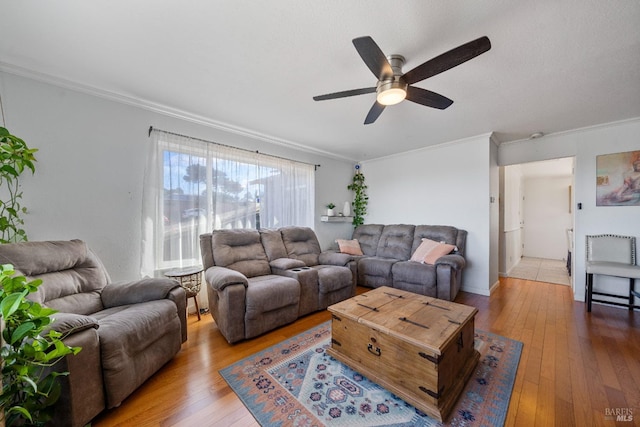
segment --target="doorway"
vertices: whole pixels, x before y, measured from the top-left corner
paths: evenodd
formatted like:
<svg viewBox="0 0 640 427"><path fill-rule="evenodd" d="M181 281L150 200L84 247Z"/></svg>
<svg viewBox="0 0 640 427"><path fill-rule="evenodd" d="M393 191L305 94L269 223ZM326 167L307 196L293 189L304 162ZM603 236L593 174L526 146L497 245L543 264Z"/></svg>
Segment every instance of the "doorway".
<svg viewBox="0 0 640 427"><path fill-rule="evenodd" d="M572 235L574 220L573 206L574 166L574 157L564 158L502 167L500 184L501 200L501 238L500 275L567 285L571 285L571 272Z"/></svg>

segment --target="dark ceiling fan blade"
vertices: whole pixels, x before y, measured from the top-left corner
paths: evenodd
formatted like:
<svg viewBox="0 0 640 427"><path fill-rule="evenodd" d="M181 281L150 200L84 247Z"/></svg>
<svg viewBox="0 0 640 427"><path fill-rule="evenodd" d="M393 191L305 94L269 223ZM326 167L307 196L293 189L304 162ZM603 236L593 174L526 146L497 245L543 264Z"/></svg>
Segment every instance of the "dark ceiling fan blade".
<svg viewBox="0 0 640 427"><path fill-rule="evenodd" d="M444 96L437 93L420 88L409 86L407 89L406 99L413 102L426 106L443 110L449 107L454 101Z"/></svg>
<svg viewBox="0 0 640 427"><path fill-rule="evenodd" d="M328 100L332 99L348 97L376 92L376 87L369 87L371 88L366 88L344 91L317 96L315 96L312 98L316 101Z"/></svg>
<svg viewBox="0 0 640 427"><path fill-rule="evenodd" d="M357 38L352 41L359 54L365 63L372 72L379 80L383 80L384 78L393 76L393 71L386 57L382 51L372 38L367 36Z"/></svg>
<svg viewBox="0 0 640 427"><path fill-rule="evenodd" d="M366 117L364 123L365 125L369 124L374 123L383 111L385 108L385 106L381 104L376 101L371 108Z"/></svg>
<svg viewBox="0 0 640 427"><path fill-rule="evenodd" d="M462 45L438 56L416 67L403 75L403 79L409 84L413 84L443 72L467 61L487 51L492 47L489 38L485 36Z"/></svg>

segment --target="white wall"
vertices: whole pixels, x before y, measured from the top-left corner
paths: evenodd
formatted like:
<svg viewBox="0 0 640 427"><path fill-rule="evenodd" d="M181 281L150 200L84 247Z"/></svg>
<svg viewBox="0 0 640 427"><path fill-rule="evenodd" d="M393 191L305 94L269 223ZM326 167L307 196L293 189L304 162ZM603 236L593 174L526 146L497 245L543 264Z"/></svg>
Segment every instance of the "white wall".
<svg viewBox="0 0 640 427"><path fill-rule="evenodd" d="M501 253L500 274L507 275L517 265L522 255L522 221L523 215L522 208L522 169L520 165L513 165L511 166L502 167L504 176L502 190L502 217L503 225L501 229Z"/></svg>
<svg viewBox="0 0 640 427"><path fill-rule="evenodd" d="M585 235L606 233L630 235L640 239L640 207L596 207L596 155L640 150L640 118L605 125L547 136L534 140L501 145L499 149L499 164L505 165L575 156L574 208L581 202L582 210L575 210L574 237L574 295L576 300L584 301L585 269ZM624 294L628 291L628 282L623 279L609 278L599 278L596 282L613 292Z"/></svg>
<svg viewBox="0 0 640 427"><path fill-rule="evenodd" d="M368 184L369 205L366 223L396 224L400 223L413 224L451 225L468 231L466 250L467 265L464 271L462 288L466 291L487 295L491 286L497 279L497 252L495 258L496 278L492 277L490 266L491 249L491 214L490 197L493 193L497 198L497 167L495 167L495 192L491 193L491 184L490 168L492 144L489 135L485 135L379 159L363 162L363 170Z"/></svg>
<svg viewBox="0 0 640 427"><path fill-rule="evenodd" d="M572 228L572 215L569 211L570 195L569 188L572 183L572 176L564 177L532 177L524 179L524 246L523 255L527 257L544 258L560 260L566 260L568 249L566 233L567 229Z"/></svg>
<svg viewBox="0 0 640 427"><path fill-rule="evenodd" d="M82 238L96 251L115 280L137 278L140 274L141 198L149 126L235 146L321 165L316 174L316 230L322 245L326 247L337 237L351 235L350 224L326 224L318 221L327 201L345 201L351 196L346 187L351 180L354 163L334 159L235 133L155 112L150 109L115 101L27 78L0 72L0 84L7 129L25 140L31 148L39 148L36 175L25 174L22 183L24 194L23 202L30 212L25 218L25 226L30 240Z"/></svg>

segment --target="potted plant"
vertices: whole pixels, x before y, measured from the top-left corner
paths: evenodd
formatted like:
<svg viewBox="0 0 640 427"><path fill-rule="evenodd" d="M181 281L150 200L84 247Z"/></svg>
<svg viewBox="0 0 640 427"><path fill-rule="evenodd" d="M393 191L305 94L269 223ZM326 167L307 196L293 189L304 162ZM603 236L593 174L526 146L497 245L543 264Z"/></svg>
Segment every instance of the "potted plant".
<svg viewBox="0 0 640 427"><path fill-rule="evenodd" d="M365 177L360 171L360 165L355 165L356 172L353 177L352 182L347 188L355 193L353 203L352 201L353 211L353 219L352 223L355 227L364 224L364 216L367 212L368 196L366 193L367 186L365 183Z"/></svg>
<svg viewBox="0 0 640 427"><path fill-rule="evenodd" d="M66 372L55 372L50 368L67 354L77 354L81 349L77 347L69 347L63 343L61 333L47 328L53 321L51 315L57 312L26 298L30 293L35 292L42 280L27 281L24 276L16 276L12 265L1 265L0 270L0 313L2 317L2 345L0 349L0 356L2 360L2 392L0 396L0 420L5 421L7 426L19 425L34 426L45 425L51 418L51 411L61 392L61 386L57 380L57 376L69 374Z"/></svg>
<svg viewBox="0 0 640 427"><path fill-rule="evenodd" d="M38 149L30 149L23 140L12 134L4 127L0 127L0 187L6 189L0 202L0 243L7 243L27 241L26 231L22 228L24 221L20 215L27 212L26 208L21 205L22 192L20 191L19 178L26 168L35 173L34 163L36 160L34 154Z"/></svg>
<svg viewBox="0 0 640 427"><path fill-rule="evenodd" d="M326 205L327 211L327 215L330 216L334 216L335 214L334 210L335 206L335 204L334 203L330 203Z"/></svg>

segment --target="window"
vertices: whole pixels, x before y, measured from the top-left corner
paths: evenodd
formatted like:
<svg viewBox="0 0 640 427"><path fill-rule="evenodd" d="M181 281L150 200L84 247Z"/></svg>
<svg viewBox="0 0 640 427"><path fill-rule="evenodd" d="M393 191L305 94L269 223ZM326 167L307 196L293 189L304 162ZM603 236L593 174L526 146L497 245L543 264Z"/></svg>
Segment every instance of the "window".
<svg viewBox="0 0 640 427"><path fill-rule="evenodd" d="M313 226L314 198L314 166L302 163L154 130L152 134L152 149L145 177L143 216L142 274L151 275L163 269L201 264L199 245L199 236L214 229L231 228L272 228L290 225Z"/></svg>

